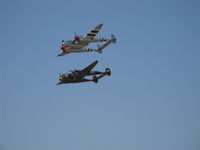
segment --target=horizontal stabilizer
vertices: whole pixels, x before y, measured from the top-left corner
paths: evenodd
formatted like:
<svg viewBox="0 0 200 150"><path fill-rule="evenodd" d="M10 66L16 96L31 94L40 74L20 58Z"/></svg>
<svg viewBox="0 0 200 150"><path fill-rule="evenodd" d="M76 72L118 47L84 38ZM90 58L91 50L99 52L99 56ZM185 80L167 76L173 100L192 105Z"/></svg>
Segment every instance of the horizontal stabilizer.
<svg viewBox="0 0 200 150"><path fill-rule="evenodd" d="M115 36L113 35L115 34L111 34L111 39L113 43L116 43L116 39L117 40Z"/></svg>

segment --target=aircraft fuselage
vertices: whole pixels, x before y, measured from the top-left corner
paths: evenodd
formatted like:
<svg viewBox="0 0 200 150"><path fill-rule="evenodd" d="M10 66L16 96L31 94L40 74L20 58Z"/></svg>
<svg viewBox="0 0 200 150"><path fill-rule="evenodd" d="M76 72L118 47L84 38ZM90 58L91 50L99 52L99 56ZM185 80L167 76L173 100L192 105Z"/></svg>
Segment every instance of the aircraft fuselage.
<svg viewBox="0 0 200 150"><path fill-rule="evenodd" d="M91 43L98 42L103 42L107 41L107 39L99 38L100 39L92 38L94 39L88 38L83 37L78 40L69 40L64 42L63 46L73 49L79 49L87 46Z"/></svg>

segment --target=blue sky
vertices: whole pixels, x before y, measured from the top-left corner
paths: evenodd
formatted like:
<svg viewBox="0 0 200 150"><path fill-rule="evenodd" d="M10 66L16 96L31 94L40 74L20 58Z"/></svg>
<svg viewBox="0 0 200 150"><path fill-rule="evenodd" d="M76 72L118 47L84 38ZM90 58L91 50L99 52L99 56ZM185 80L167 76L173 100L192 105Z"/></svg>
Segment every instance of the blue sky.
<svg viewBox="0 0 200 150"><path fill-rule="evenodd" d="M1 81L0 147L4 150L93 150L119 150L123 149L130 150L189 150L199 150L200 144L200 68L200 2L196 0L125 0L121 1L93 0L58 0L54 1L40 0L1 0L1 22L0 26L1 58ZM97 37L109 38L113 32L118 39L117 44L108 46L101 54L93 53L71 54L58 58L59 49L62 39L71 40L75 34L85 34L101 22L105 24ZM103 78L98 84L90 83L73 84L57 86L59 72L64 73L72 69L80 69L99 59L99 63L94 70L102 70L106 67L110 67L112 71L112 76ZM96 47L95 43L90 47Z"/></svg>

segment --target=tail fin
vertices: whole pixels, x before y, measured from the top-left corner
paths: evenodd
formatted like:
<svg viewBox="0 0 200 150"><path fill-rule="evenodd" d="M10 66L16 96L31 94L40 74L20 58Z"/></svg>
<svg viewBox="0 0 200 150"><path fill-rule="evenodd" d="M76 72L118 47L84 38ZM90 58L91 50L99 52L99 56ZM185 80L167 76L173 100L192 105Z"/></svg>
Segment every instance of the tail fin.
<svg viewBox="0 0 200 150"><path fill-rule="evenodd" d="M115 34L111 34L111 39L113 43L116 43L116 39L117 40L115 36L113 35Z"/></svg>
<svg viewBox="0 0 200 150"><path fill-rule="evenodd" d="M96 51L100 53L102 53L102 50L106 47L112 43L115 43L116 41L116 37L115 39L114 35L112 35L111 39L110 39L105 43L102 45L97 47Z"/></svg>
<svg viewBox="0 0 200 150"><path fill-rule="evenodd" d="M97 45L97 51L100 55L102 53L102 49L100 45Z"/></svg>

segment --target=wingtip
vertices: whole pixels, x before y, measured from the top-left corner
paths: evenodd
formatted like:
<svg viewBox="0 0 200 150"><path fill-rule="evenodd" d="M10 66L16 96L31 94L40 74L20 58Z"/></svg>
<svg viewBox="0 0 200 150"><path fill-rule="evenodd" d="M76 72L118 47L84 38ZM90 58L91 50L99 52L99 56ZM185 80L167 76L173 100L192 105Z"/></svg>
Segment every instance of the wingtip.
<svg viewBox="0 0 200 150"><path fill-rule="evenodd" d="M96 28L101 29L103 27L103 23L100 23L99 26L98 24Z"/></svg>
<svg viewBox="0 0 200 150"><path fill-rule="evenodd" d="M62 56L62 52L61 54L58 54L57 57Z"/></svg>
<svg viewBox="0 0 200 150"><path fill-rule="evenodd" d="M61 53L56 56L58 57L63 56L67 53Z"/></svg>
<svg viewBox="0 0 200 150"><path fill-rule="evenodd" d="M56 83L56 85L60 85L64 83L61 82L57 82L59 83Z"/></svg>
<svg viewBox="0 0 200 150"><path fill-rule="evenodd" d="M91 64L95 64L95 66L98 62L98 60L95 61Z"/></svg>

